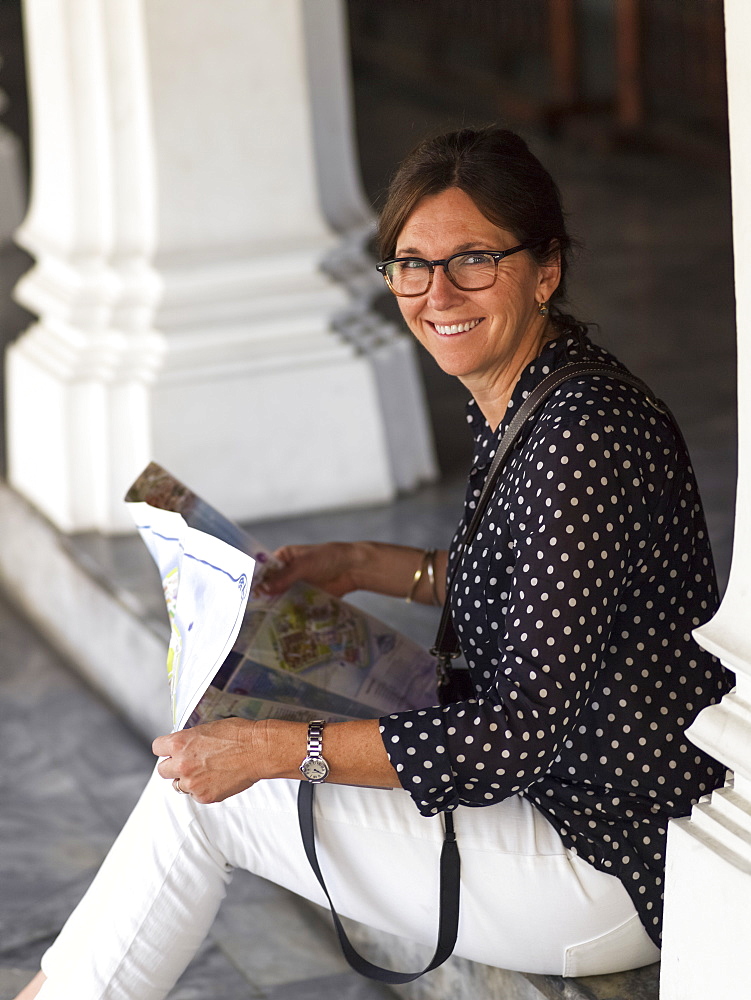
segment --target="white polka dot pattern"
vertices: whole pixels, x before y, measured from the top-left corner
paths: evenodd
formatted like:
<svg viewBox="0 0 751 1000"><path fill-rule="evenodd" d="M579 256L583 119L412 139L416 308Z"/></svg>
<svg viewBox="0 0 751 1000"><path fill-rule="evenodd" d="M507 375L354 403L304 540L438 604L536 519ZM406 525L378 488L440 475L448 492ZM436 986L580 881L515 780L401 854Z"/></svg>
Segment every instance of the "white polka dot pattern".
<svg viewBox="0 0 751 1000"><path fill-rule="evenodd" d="M568 847L597 867L622 879L649 933L659 943L667 818L687 814L698 797L721 783L724 769L685 740L684 730L703 707L720 699L730 686L724 669L694 642L690 631L713 615L717 601L713 567L704 518L688 457L670 424L639 391L608 377L589 376L565 383L550 397L510 456L476 536L462 560L451 595L454 624L477 691L476 700L390 716L380 721L384 743L401 781L425 816L462 805L478 807L518 793L528 797L560 832ZM523 399L547 373L573 360L617 361L586 339L558 338L522 373L500 435ZM468 414L477 441L463 518L451 549L451 568L498 441L472 402Z"/></svg>

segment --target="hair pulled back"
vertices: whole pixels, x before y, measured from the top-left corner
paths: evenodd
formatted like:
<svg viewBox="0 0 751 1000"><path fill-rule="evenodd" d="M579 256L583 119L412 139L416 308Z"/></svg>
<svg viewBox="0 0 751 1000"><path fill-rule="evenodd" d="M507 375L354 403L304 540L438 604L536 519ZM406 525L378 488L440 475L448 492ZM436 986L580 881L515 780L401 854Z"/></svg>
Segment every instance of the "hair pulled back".
<svg viewBox="0 0 751 1000"><path fill-rule="evenodd" d="M517 134L495 126L467 128L423 140L403 161L392 179L378 225L378 244L382 259L393 258L400 232L420 200L453 187L459 188L469 196L483 215L495 225L512 233L518 242L533 241L529 251L538 264L548 263L560 252L560 283L551 298L551 318L559 329L581 334L585 328L572 317L561 312L557 304L565 299L567 274L573 243L566 228L558 188L550 175Z"/></svg>

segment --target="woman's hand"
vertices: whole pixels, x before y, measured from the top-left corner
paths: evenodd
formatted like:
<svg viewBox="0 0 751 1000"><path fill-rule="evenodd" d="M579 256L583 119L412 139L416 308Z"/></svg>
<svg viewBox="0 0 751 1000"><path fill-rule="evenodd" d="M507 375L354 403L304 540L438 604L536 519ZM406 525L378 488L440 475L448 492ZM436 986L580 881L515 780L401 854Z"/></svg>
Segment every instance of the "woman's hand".
<svg viewBox="0 0 751 1000"><path fill-rule="evenodd" d="M317 545L294 545L281 547L273 555L281 566L270 564L256 590L260 594L277 595L299 580L303 580L335 596L340 597L359 588L355 573L363 561L358 543L333 542Z"/></svg>
<svg viewBox="0 0 751 1000"><path fill-rule="evenodd" d="M219 802L249 787L265 775L265 740L254 733L257 723L239 718L230 718L200 725L157 738L152 745L153 752L158 756L167 758L158 765L158 770L163 779L180 779L180 788L201 803Z"/></svg>
<svg viewBox="0 0 751 1000"><path fill-rule="evenodd" d="M304 580L337 597L359 589L402 598L411 592L415 571L422 565L423 550L405 546L368 541L334 542L317 545L295 545L282 547L273 554L280 566L270 564L256 590L260 594L278 595L298 580ZM447 553L441 549L435 556L436 593L424 572L413 598L419 602L429 604L440 603L444 600Z"/></svg>

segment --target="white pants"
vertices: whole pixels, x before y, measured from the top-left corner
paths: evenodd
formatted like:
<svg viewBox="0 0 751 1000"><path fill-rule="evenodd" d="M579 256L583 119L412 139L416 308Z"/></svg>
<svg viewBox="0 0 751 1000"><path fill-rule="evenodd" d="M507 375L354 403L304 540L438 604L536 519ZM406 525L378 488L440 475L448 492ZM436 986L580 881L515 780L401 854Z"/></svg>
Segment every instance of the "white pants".
<svg viewBox="0 0 751 1000"><path fill-rule="evenodd" d="M296 812L297 781L267 780L219 804L199 805L155 774L90 888L41 962L48 979L38 1000L154 1000L165 997L208 933L234 868L244 868L321 904L326 902L303 853ZM454 815L462 866L461 909L457 955L507 969L572 976L619 971L655 962L660 954L640 924L631 900L618 879L598 871L569 852L552 826L524 799L517 797L481 809L460 808ZM443 838L442 817L421 818L407 793L324 784L316 790L316 830L319 861L338 911L370 926L433 945L437 926L438 860Z"/></svg>

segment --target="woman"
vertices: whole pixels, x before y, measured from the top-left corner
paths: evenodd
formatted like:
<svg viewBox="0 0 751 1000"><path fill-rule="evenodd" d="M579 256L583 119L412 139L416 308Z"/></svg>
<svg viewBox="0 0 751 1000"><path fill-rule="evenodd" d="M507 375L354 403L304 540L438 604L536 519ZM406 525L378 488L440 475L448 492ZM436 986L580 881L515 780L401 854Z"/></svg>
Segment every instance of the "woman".
<svg viewBox="0 0 751 1000"><path fill-rule="evenodd" d="M685 741L684 730L702 708L721 698L729 686L721 666L693 642L690 630L712 615L717 598L706 528L687 454L672 424L642 392L618 381L619 362L589 341L582 326L560 310L570 246L555 184L517 135L494 128L462 131L424 142L396 174L380 223L383 273L413 334L443 368L467 386L475 450L464 515L452 547L431 560L416 549L365 542L281 549L282 568L264 582L272 593L303 577L337 595L361 588L431 603L444 600L447 575L457 568L450 596L454 622L477 695L456 704L324 727L321 750L330 771L317 796L317 832L323 869L339 911L368 924L428 943L435 937L438 852L443 834L442 811L453 810L462 858L462 919L456 953L490 964L532 972L585 975L636 967L658 959L666 825L722 781L722 768ZM324 900L300 847L295 801L308 735L305 724L229 719L159 738L152 749L164 759L86 897L74 913L22 998L164 997L213 921L232 867L245 867L319 902ZM495 448L522 401L546 374L573 360L594 360L613 366L614 378L584 376L561 385L528 425L507 462L475 539L461 555L461 542Z"/></svg>

